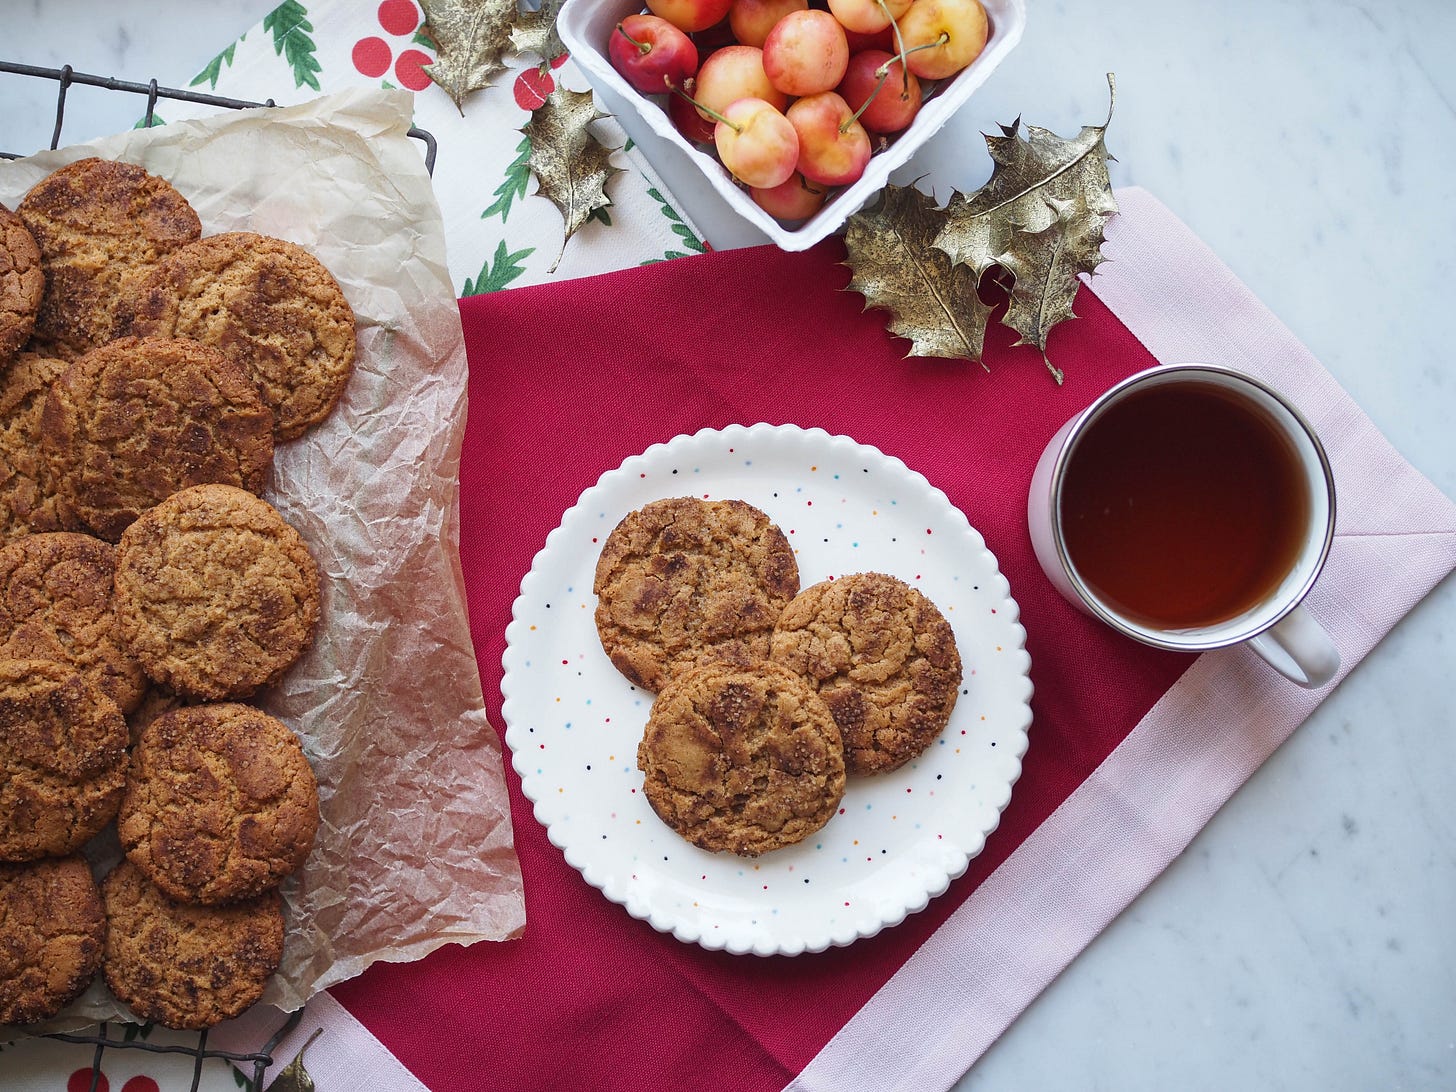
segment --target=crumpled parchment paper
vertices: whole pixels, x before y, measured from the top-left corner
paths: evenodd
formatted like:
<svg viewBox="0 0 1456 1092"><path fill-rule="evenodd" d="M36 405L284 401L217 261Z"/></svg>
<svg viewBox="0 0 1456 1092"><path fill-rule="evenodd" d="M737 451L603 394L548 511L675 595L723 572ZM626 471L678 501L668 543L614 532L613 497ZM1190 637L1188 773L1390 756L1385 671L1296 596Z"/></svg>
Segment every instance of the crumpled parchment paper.
<svg viewBox="0 0 1456 1092"><path fill-rule="evenodd" d="M498 736L487 720L470 632L458 548L458 468L466 411L466 355L454 292L448 276L442 223L418 140L409 137L411 97L407 92L357 88L289 108L230 111L0 163L0 200L13 209L33 184L63 164L91 155L132 161L169 180L197 209L205 235L246 229L294 241L312 251L336 277L358 318L358 361L340 405L324 424L276 449L270 500L307 541L322 578L322 618L312 647L281 683L253 700L299 733L320 783L322 824L302 871L284 883L288 922L284 959L262 1000L287 1011L379 960L414 961L445 944L509 939L523 930L525 912ZM45 1030L129 1017L97 977L96 983Z"/></svg>

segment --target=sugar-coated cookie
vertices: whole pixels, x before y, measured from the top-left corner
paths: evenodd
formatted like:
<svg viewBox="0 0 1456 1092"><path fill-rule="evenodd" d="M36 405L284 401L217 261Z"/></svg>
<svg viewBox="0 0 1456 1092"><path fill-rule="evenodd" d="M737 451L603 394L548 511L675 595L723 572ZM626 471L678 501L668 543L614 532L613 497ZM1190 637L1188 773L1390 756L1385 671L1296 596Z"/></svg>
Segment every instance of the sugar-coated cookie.
<svg viewBox="0 0 1456 1092"><path fill-rule="evenodd" d="M830 708L844 738L847 767L852 774L892 771L923 752L946 726L957 699L962 676L962 664L951 626L930 599L898 578L880 573L855 573L813 585L796 596L780 617L772 642L772 657L810 680Z"/></svg>
<svg viewBox="0 0 1456 1092"><path fill-rule="evenodd" d="M218 701L245 697L280 678L308 647L321 610L318 570L301 537L268 502L240 488L212 484L183 489L147 511L125 530L118 545L114 600L120 637L150 678L186 697Z"/></svg>
<svg viewBox="0 0 1456 1092"><path fill-rule="evenodd" d="M297 736L286 725L259 709L239 702L179 707L158 717L142 732L132 754L116 829L124 852L166 895L177 901L217 904L248 898L276 886L300 867L310 851L319 822L318 785Z"/></svg>
<svg viewBox="0 0 1456 1092"><path fill-rule="evenodd" d="M633 683L655 692L677 674L704 663L723 662L745 665L768 656L770 638L779 613L799 589L798 563L783 531L763 512L742 500L707 500L685 497L654 501L624 517L609 535L598 558L593 589L598 598L595 619L601 643L615 666Z"/></svg>
<svg viewBox="0 0 1456 1092"><path fill-rule="evenodd" d="M713 663L680 675L656 696L638 751L638 766L644 773L644 793L653 810L669 826L698 847L751 857L796 843L821 828L836 812L846 784L842 740L829 709L802 677L776 664L761 662L748 669Z"/></svg>
<svg viewBox="0 0 1456 1092"><path fill-rule="evenodd" d="M85 990L101 965L107 926L99 892L87 861L78 854L60 858L49 858L21 864L0 864L0 978L0 1025L37 1023L55 1015Z"/></svg>
<svg viewBox="0 0 1456 1092"><path fill-rule="evenodd" d="M285 926L281 900L276 890L227 906L207 906L177 903L158 890L132 862L123 859L105 878L100 886L108 924L102 973L111 991L141 1019L176 1029L202 1029L240 1014L257 1001L282 959Z"/></svg>
<svg viewBox="0 0 1456 1092"><path fill-rule="evenodd" d="M126 723L115 703L71 668L44 660L0 660L0 861L21 861L72 853L101 830L116 814L123 792L127 737Z"/></svg>

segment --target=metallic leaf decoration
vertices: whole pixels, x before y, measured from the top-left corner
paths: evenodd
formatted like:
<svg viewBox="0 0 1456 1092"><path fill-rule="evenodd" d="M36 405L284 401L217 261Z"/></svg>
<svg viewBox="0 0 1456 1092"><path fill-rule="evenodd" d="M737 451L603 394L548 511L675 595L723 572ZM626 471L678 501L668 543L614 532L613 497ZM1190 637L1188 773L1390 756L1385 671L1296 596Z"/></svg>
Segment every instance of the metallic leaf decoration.
<svg viewBox="0 0 1456 1092"><path fill-rule="evenodd" d="M531 139L529 166L538 179L538 195L551 201L562 214L564 222L563 252L566 243L597 209L608 206L611 202L605 191L606 182L622 169L610 164L611 149L601 144L590 128L592 122L603 116L596 110L591 93L556 88L520 131Z"/></svg>
<svg viewBox="0 0 1456 1092"><path fill-rule="evenodd" d="M321 1026L313 1032L293 1060L281 1070L267 1088L265 1092L315 1092L315 1083L305 1068L303 1062L304 1055L309 1046L323 1033Z"/></svg>
<svg viewBox="0 0 1456 1092"><path fill-rule="evenodd" d="M544 65L567 51L556 30L556 19L565 0L542 0L539 11L522 13L510 35L513 48L517 53L532 53L539 57Z"/></svg>
<svg viewBox="0 0 1456 1092"><path fill-rule="evenodd" d="M426 19L425 30L438 47L438 59L424 69L432 80L449 94L463 115L463 100L471 92L489 86L493 78L507 69L502 58L513 51L511 32L517 21L517 0L420 0Z"/></svg>
<svg viewBox="0 0 1456 1092"><path fill-rule="evenodd" d="M975 194L954 194L946 207L943 225L932 243L956 264L974 270L977 276L998 265L1012 276L1011 300L1002 322L1021 335L1018 343L1037 347L1058 383L1063 375L1046 356L1047 336L1053 325L1074 317L1072 306L1081 273L1091 274L1102 260L1103 226L1118 211L1109 180L1104 138L1115 98L1115 81L1109 73L1110 111L1104 125L1083 127L1078 135L1068 140L1033 125L1020 132L1020 121L1002 127L1002 135L985 137L994 163L991 179Z"/></svg>
<svg viewBox="0 0 1456 1092"><path fill-rule="evenodd" d="M867 307L879 307L891 312L890 331L911 341L910 355L966 358L979 362L990 309L976 295L977 274L967 265L954 265L945 253L930 246L944 223L944 214L927 195L914 188L889 185L873 207L849 217L845 238L848 265L854 273L846 289L862 293Z"/></svg>

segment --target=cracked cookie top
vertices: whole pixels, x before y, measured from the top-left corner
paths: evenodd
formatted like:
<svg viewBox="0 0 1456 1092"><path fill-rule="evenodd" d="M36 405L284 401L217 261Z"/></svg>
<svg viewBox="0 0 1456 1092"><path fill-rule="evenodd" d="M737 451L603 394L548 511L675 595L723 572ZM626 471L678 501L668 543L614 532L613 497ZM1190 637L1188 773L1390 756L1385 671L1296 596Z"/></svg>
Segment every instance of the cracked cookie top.
<svg viewBox="0 0 1456 1092"><path fill-rule="evenodd" d="M644 771L644 795L660 818L690 842L709 851L727 851L751 857L801 841L820 828L836 813L846 785L841 736L829 710L803 678L776 663L761 662L748 669L713 663L690 671L673 680L655 699L638 752L638 767Z"/></svg>
<svg viewBox="0 0 1456 1092"><path fill-rule="evenodd" d="M158 717L145 728L132 754L118 820L118 832L124 853L167 895L176 901L217 904L248 898L276 886L300 867L310 851L319 822L318 785L297 736L286 725L255 707L236 702L177 708Z"/></svg>
<svg viewBox="0 0 1456 1092"><path fill-rule="evenodd" d="M703 663L724 662L745 665L768 657L770 638L779 613L799 589L798 565L784 533L761 510L741 500L703 500L685 497L655 501L627 515L608 536L596 566L593 589L598 597L595 619L601 643L615 666L633 683L655 692L675 675Z"/></svg>
<svg viewBox="0 0 1456 1092"><path fill-rule="evenodd" d="M946 726L957 699L963 668L953 631L937 607L919 591L895 577L880 573L855 573L814 585L797 595L780 617L772 641L772 658L802 675L815 687L832 712L844 738L847 767L852 774L892 771L923 752Z"/></svg>

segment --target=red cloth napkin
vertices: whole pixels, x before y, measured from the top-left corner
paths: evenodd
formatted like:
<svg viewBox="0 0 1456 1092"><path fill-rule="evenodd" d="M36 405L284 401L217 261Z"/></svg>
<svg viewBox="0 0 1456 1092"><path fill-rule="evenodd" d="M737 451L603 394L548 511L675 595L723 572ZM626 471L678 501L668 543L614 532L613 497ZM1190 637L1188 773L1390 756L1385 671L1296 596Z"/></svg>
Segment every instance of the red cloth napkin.
<svg viewBox="0 0 1456 1092"><path fill-rule="evenodd" d="M1077 300L1078 320L1054 331L1050 351L1067 378L1058 388L1033 349L1011 347L1009 332L997 326L988 337L987 371L965 361L904 359L907 343L886 333L883 312L862 311L863 297L847 291L842 246L832 240L802 255L767 247L711 254L585 279L467 298L460 303L470 362L470 415L462 460L461 551L489 716L499 729L504 632L521 578L562 514L600 474L656 442L703 428L762 421L824 427L899 457L945 492L987 539L1021 608L1035 689L1030 748L1004 819L966 875L925 910L875 937L819 954L764 959L710 952L657 933L591 888L547 840L509 769L517 847L526 881L527 928L518 942L446 948L415 964L376 966L332 993L432 1089L697 1087L709 1074L718 1086L774 1090L786 1084L995 866L1094 769L1193 660L1129 643L1067 606L1038 569L1026 531L1025 498L1035 460L1055 429L1113 381L1156 361L1085 287Z"/></svg>

